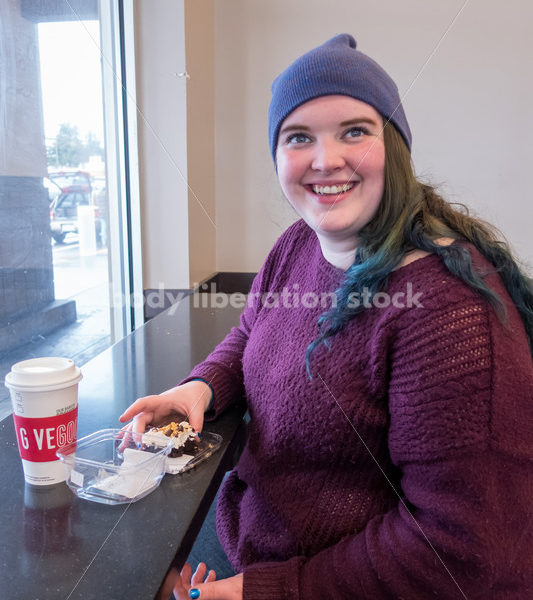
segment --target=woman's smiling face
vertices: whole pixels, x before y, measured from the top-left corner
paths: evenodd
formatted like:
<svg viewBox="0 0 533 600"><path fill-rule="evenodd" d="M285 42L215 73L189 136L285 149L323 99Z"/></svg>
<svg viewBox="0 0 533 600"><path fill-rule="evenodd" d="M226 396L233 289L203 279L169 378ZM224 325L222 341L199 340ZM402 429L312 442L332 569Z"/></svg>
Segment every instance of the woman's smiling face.
<svg viewBox="0 0 533 600"><path fill-rule="evenodd" d="M317 234L323 244L346 248L357 245L357 234L373 217L380 203L384 187L385 150L383 139L383 119L373 107L351 97L339 95L330 95L311 100L294 110L283 122L279 134L276 157L278 175L281 186L287 198L296 211Z"/></svg>

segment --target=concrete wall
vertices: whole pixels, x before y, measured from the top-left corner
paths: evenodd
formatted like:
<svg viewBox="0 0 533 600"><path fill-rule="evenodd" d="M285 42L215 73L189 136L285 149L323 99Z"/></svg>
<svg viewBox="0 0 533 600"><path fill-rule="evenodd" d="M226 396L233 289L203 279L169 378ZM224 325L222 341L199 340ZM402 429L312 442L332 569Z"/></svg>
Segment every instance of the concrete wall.
<svg viewBox="0 0 533 600"><path fill-rule="evenodd" d="M0 13L0 355L76 319L75 301L54 302L54 281L50 232L49 199L42 180L47 173L42 106L37 25L21 16L18 0L3 0Z"/></svg>
<svg viewBox="0 0 533 600"><path fill-rule="evenodd" d="M0 327L11 319L29 312L35 312L54 300L54 295L48 197L41 178L47 174L42 108L37 25L21 17L19 4L14 0L3 0L0 22Z"/></svg>
<svg viewBox="0 0 533 600"><path fill-rule="evenodd" d="M2 0L0 21L0 176L42 177L47 175L46 154L45 148L38 46L37 26L21 16L19 2L15 0Z"/></svg>

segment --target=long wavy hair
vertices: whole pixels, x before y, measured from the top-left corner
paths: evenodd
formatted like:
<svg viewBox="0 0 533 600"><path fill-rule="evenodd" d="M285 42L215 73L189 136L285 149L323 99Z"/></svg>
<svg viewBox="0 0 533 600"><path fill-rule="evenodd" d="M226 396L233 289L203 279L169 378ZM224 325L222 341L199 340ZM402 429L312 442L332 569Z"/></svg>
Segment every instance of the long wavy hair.
<svg viewBox="0 0 533 600"><path fill-rule="evenodd" d="M504 302L484 281L482 276L473 269L470 254L461 244L440 245L435 241L443 237L472 243L497 270L522 319L533 356L533 284L522 272L500 232L490 224L471 216L465 206L446 202L432 186L422 183L416 178L408 149L394 126L387 122L384 127L385 159L384 192L376 214L358 234L358 245L353 265L347 270L340 288L336 290L337 304L321 315L318 321L319 335L308 347L306 353L307 372L311 377L310 358L313 351L322 342L329 348L329 339L340 331L366 307L350 302L353 293L364 294L370 301L375 294L386 290L390 274L400 265L407 252L418 249L439 255L451 273L486 299L504 322L506 314Z"/></svg>

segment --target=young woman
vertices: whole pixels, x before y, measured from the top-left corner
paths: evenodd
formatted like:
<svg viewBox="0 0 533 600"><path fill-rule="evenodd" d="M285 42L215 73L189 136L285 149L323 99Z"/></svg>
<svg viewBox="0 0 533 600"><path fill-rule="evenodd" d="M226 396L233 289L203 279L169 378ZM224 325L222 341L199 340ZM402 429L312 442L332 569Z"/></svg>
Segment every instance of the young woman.
<svg viewBox="0 0 533 600"><path fill-rule="evenodd" d="M281 235L256 278L240 324L181 385L160 395L139 399L120 417L137 430L175 410L184 414L201 430L205 410L213 418L246 393L251 422L248 442L239 461L222 488L217 509L217 534L236 574L217 581L202 563L193 577L187 565L175 584L176 596L211 600L348 599L523 599L533 594L531 506L532 493L533 299L531 287L505 245L487 225L448 205L431 187L416 181L410 159L411 135L395 84L379 65L357 50L354 38L344 33L302 56L275 80L269 114L270 144L281 187L301 219Z"/></svg>

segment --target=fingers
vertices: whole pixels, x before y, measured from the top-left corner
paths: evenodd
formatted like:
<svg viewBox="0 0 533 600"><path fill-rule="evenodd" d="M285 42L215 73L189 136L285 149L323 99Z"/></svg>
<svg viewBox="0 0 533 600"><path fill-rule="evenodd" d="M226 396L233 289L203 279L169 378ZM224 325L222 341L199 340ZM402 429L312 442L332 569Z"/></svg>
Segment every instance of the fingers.
<svg viewBox="0 0 533 600"><path fill-rule="evenodd" d="M207 570L207 566L203 563L199 563L197 568L195 572L190 580L192 587L200 583L205 582L216 581L216 575L215 571L211 570L206 577Z"/></svg>
<svg viewBox="0 0 533 600"><path fill-rule="evenodd" d="M190 416L189 424L190 422L190 424L197 433L200 434L203 428L203 418L193 418L193 416Z"/></svg>
<svg viewBox="0 0 533 600"><path fill-rule="evenodd" d="M198 397L198 402L194 403L190 411L189 418L189 422L194 429L198 432L201 432L203 427L204 421L204 409L202 400Z"/></svg>
<svg viewBox="0 0 533 600"><path fill-rule="evenodd" d="M191 577L191 572L192 570L190 565L187 561L181 571L180 575L183 581L190 581Z"/></svg>
<svg viewBox="0 0 533 600"><path fill-rule="evenodd" d="M215 581L216 579L216 573L214 570L210 570L206 579L205 580L206 583L209 582Z"/></svg>
<svg viewBox="0 0 533 600"><path fill-rule="evenodd" d="M138 399L123 412L119 419L123 424L133 418L133 423L129 430L142 433L148 424L153 423L175 413L186 419L196 431L201 432L204 422L204 411L212 393L208 385L202 382L193 381L164 392L159 395L146 396Z"/></svg>
<svg viewBox="0 0 533 600"><path fill-rule="evenodd" d="M191 579L191 585L193 586L195 585L203 582L207 569L205 563L199 563L199 564L196 570Z"/></svg>
<svg viewBox="0 0 533 600"><path fill-rule="evenodd" d="M148 400L153 396L148 396L146 397L140 398L130 405L119 418L120 422L124 422L128 421L134 417L138 414L144 411L148 406Z"/></svg>
<svg viewBox="0 0 533 600"><path fill-rule="evenodd" d="M131 436L131 427L127 426L123 428L122 429L118 439L121 439L121 442L118 448L119 452L123 452L126 447L128 446Z"/></svg>
<svg viewBox="0 0 533 600"><path fill-rule="evenodd" d="M192 585L193 589L202 582L209 583L216 580L216 573L212 569L206 576L207 568L205 563L200 563L191 578L192 569L189 563L185 563L185 564L181 571L180 577L178 577L173 590L174 594L178 600L189 600L190 597L189 592Z"/></svg>
<svg viewBox="0 0 533 600"><path fill-rule="evenodd" d="M173 591L175 582L179 579L178 571L172 567L169 573L164 581L158 596L158 600L169 600ZM185 600L187 596L183 595L184 599ZM179 596L177 597L181 600Z"/></svg>
<svg viewBox="0 0 533 600"><path fill-rule="evenodd" d="M204 413L212 395L212 391L208 384L199 380L192 380L175 389L180 389L182 394L186 394L186 403L183 405L188 416L188 421L196 431L201 431L204 423Z"/></svg>
<svg viewBox="0 0 533 600"><path fill-rule="evenodd" d="M211 581L199 584L197 584L189 590L189 596L191 599L210 600L242 600L243 596L243 576L242 573L229 578L216 581ZM211 571L210 574L215 572Z"/></svg>
<svg viewBox="0 0 533 600"><path fill-rule="evenodd" d="M191 576L191 566L186 562L180 573L180 575L177 579L173 590L175 598L179 600L189 600L189 590L190 586L189 584Z"/></svg>
<svg viewBox="0 0 533 600"><path fill-rule="evenodd" d="M153 412L144 412L134 418L132 424L132 431L135 433L144 433L148 424L152 421L153 417Z"/></svg>

